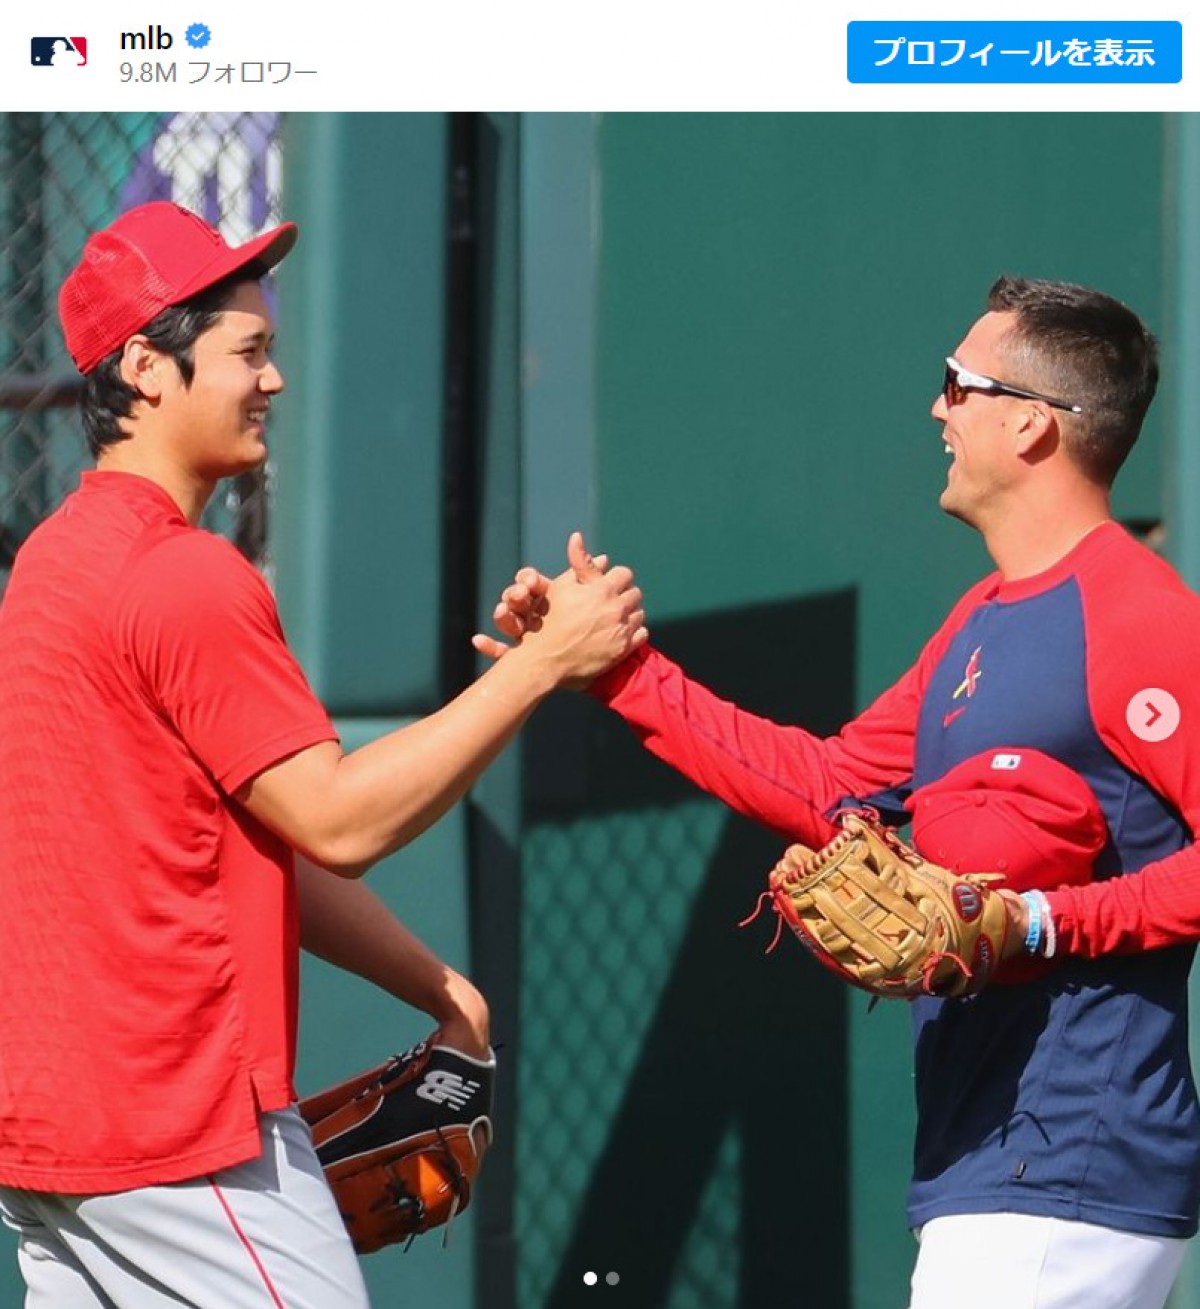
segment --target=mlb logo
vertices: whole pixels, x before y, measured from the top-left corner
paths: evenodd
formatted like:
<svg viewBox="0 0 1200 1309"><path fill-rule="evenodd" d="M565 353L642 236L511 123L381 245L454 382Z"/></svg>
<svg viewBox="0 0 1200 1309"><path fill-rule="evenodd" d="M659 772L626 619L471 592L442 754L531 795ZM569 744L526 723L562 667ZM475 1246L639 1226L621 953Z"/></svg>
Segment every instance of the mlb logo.
<svg viewBox="0 0 1200 1309"><path fill-rule="evenodd" d="M81 67L87 64L87 39L82 37L42 37L31 39L31 65L43 67Z"/></svg>

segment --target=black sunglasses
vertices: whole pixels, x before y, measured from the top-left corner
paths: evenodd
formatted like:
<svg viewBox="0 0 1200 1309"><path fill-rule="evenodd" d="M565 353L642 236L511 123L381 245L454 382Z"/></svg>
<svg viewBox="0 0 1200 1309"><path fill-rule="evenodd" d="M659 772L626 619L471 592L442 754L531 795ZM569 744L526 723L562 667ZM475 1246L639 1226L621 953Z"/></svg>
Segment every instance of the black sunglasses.
<svg viewBox="0 0 1200 1309"><path fill-rule="evenodd" d="M973 373L966 369L953 357L946 357L942 391L948 406L963 402L968 391L974 390L994 395L1006 395L1019 398L1041 401L1053 407L1075 414L1083 413L1083 407L1036 392L1013 386L984 375Z"/></svg>

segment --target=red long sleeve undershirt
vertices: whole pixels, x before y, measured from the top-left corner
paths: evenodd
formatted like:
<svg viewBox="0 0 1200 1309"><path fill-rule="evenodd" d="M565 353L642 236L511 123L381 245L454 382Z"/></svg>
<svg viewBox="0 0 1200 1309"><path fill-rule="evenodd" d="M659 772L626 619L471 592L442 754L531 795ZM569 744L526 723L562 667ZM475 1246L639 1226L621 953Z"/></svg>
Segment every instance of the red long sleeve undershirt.
<svg viewBox="0 0 1200 1309"><path fill-rule="evenodd" d="M643 649L594 685L592 694L623 716L650 751L741 814L774 829L785 838L820 846L834 833L829 814L843 798L868 796L912 778L916 725L928 674L971 609L996 588L995 579L987 579L964 597L909 671L837 735L826 738L743 711L689 678L680 667L654 648ZM1148 567L1138 558L1143 577L1133 578L1132 604L1106 605L1103 575L1084 589L1088 644L1088 693L1094 721L1104 744L1129 772L1145 780L1179 812L1192 835L1200 828L1200 729L1200 682L1191 665L1200 660L1200 603L1157 558ZM1133 952L1200 939L1200 848L1190 843L1178 852L1121 876L1048 893L1060 953L1089 956ZM1128 730L1124 710L1131 697L1147 686L1168 687L1181 705L1181 726L1167 742L1146 743Z"/></svg>

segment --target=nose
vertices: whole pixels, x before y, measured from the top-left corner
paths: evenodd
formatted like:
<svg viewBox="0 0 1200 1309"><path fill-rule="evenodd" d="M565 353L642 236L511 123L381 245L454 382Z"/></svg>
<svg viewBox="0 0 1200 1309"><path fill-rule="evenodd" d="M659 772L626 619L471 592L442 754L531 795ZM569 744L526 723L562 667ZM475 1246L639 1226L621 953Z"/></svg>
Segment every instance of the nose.
<svg viewBox="0 0 1200 1309"><path fill-rule="evenodd" d="M278 367L272 359L261 372L259 378L259 389L267 394L276 394L282 391L285 386L284 380Z"/></svg>
<svg viewBox="0 0 1200 1309"><path fill-rule="evenodd" d="M948 408L945 397L944 392L939 392L936 397L931 407L931 414L937 421L944 424L948 419Z"/></svg>

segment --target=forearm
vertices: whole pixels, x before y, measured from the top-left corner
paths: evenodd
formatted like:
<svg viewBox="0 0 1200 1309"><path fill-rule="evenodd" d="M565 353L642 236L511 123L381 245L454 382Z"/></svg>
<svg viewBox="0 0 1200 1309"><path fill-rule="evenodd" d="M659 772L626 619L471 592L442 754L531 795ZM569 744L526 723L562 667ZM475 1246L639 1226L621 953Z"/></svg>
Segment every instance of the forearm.
<svg viewBox="0 0 1200 1309"><path fill-rule="evenodd" d="M488 1057L488 1010L481 993L464 977L440 959L404 925L365 883L341 878L298 857L296 869L302 947L311 954L367 980L398 999L428 1014L457 1046L478 1058Z"/></svg>
<svg viewBox="0 0 1200 1309"><path fill-rule="evenodd" d="M342 757L331 780L330 803L336 808L338 824L351 851L349 863L370 864L407 844L440 818L462 798L511 741L539 703L554 688L550 680L539 680L536 668L528 671L513 657L492 668L448 705L424 718Z"/></svg>
<svg viewBox="0 0 1200 1309"><path fill-rule="evenodd" d="M555 687L554 677L543 662L518 650L494 666L440 711L345 755L332 741L310 748L264 771L239 792L238 799L262 822L315 862L344 876L359 876L373 863L402 847L444 815L468 790L513 737L535 707Z"/></svg>
<svg viewBox="0 0 1200 1309"><path fill-rule="evenodd" d="M1110 953L1131 953L1200 940L1200 846L1192 845L1133 873L1079 886L1048 892L1047 897L1054 917L1059 953L1094 957Z"/></svg>
<svg viewBox="0 0 1200 1309"><path fill-rule="evenodd" d="M592 687L592 693L623 717L650 751L738 812L787 836L819 847L834 833L828 814L845 798L864 799L911 771L911 733L897 732L890 737L860 730L862 759L855 761L842 738L823 739L799 727L783 725L741 709L693 680L661 653L647 648L627 661ZM873 759L873 771L862 763Z"/></svg>
<svg viewBox="0 0 1200 1309"><path fill-rule="evenodd" d="M1133 954L1200 941L1200 846L1190 846L1137 872L1080 885L1021 895L1007 889L999 891L1005 901L1009 926L1003 957L1025 954L1030 933L1030 899L1040 902L1034 934L1035 954L1095 958L1111 954Z"/></svg>
<svg viewBox="0 0 1200 1309"><path fill-rule="evenodd" d="M591 567L579 560L549 585L553 606L535 634L531 633L443 709L348 756L331 741L301 751L265 769L238 790L236 797L255 818L319 865L347 876L359 876L374 862L415 838L459 800L516 733L532 710L556 687L582 687L646 639L640 594L628 569L616 569L584 584L576 572ZM583 548L578 535L571 537L577 554Z"/></svg>

